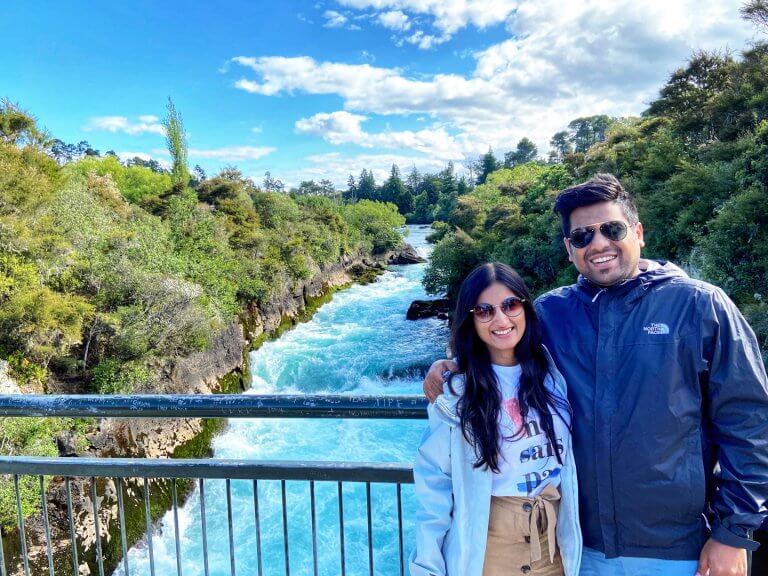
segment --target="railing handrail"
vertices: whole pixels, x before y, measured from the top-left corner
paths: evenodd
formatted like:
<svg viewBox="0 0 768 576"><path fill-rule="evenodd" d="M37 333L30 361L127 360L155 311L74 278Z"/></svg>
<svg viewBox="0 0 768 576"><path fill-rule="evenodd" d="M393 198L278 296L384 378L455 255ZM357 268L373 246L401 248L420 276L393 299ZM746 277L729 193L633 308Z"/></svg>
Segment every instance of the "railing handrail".
<svg viewBox="0 0 768 576"><path fill-rule="evenodd" d="M283 418L426 419L427 399L421 395L375 396L349 395L257 395L253 394L179 395L16 395L0 395L0 417L87 417L180 418Z"/></svg>
<svg viewBox="0 0 768 576"><path fill-rule="evenodd" d="M233 459L154 459L130 458L54 458L19 456L1 456L0 461L0 473L7 474L73 477L146 478L179 478L285 480L394 483L408 484L413 483L412 466L407 463L317 461L313 462L299 461L252 461Z"/></svg>

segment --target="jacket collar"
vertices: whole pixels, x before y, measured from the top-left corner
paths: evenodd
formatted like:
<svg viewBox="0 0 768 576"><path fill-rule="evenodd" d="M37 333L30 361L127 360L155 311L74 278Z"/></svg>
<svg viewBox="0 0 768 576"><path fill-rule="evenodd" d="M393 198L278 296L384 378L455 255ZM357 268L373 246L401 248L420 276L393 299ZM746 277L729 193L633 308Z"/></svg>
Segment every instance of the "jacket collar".
<svg viewBox="0 0 768 576"><path fill-rule="evenodd" d="M677 266L669 261L640 259L641 273L637 276L607 287L600 286L581 275L573 286L576 292L583 301L595 302L605 296L624 298L630 303L643 296L652 285L675 278L688 278L687 274Z"/></svg>

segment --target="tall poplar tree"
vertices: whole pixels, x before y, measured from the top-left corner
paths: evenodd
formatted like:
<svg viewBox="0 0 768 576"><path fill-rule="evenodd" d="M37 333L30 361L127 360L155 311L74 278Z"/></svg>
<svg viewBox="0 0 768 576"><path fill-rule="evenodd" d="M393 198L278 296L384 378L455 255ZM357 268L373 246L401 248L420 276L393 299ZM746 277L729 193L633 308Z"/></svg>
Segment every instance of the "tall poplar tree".
<svg viewBox="0 0 768 576"><path fill-rule="evenodd" d="M186 134L181 116L177 110L171 98L169 96L167 106L167 113L163 123L166 130L166 141L169 152L172 158L172 173L171 171L172 184L175 191L183 191L189 183L189 173L187 161L187 149Z"/></svg>

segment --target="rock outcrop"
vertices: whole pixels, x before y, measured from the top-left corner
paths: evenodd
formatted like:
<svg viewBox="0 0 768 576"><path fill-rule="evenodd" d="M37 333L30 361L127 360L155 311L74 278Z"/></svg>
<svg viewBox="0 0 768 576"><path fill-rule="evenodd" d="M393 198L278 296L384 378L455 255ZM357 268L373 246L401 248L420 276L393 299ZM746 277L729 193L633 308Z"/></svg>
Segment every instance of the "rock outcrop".
<svg viewBox="0 0 768 576"><path fill-rule="evenodd" d="M402 250L392 255L389 261L389 264L402 265L423 263L427 260L420 256L416 250L411 245L406 245Z"/></svg>
<svg viewBox="0 0 768 576"><path fill-rule="evenodd" d="M405 317L409 320L416 320L434 317L442 319L448 319L448 315L451 310L451 305L449 299L437 299L433 300L416 300L412 302Z"/></svg>

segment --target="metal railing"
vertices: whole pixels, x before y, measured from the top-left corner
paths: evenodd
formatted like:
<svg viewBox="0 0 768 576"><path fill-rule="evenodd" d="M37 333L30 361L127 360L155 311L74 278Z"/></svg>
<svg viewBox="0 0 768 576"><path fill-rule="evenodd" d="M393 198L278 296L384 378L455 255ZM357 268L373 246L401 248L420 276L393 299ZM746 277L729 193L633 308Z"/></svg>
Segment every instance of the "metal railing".
<svg viewBox="0 0 768 576"><path fill-rule="evenodd" d="M72 573L80 574L80 554L85 548L76 526L72 495L73 483L80 481L79 488L90 497L95 544L93 563L99 576L105 576L105 561L97 485L98 480L114 480L116 485L121 564L124 576L131 576L128 553L131 543L127 537L125 492L128 481L141 492L138 504L144 508L146 548L151 576L159 575L154 551L151 480L170 482L170 508L172 512L177 576L184 574L179 524L180 501L177 486L179 480L190 481L198 493L202 542L202 573L211 576L206 515L206 480L225 480L229 557L229 575L236 576L232 481L248 480L252 485L251 517L255 527L256 568L246 572L263 576L262 532L264 520L260 512L259 481L279 480L285 574L291 574L286 481L309 482L311 530L312 574L318 575L318 532L315 491L318 482L335 484L338 511L339 573L346 576L345 523L343 486L347 483L363 484L365 489L368 574L375 574L373 540L371 483L395 485L398 566L389 573L404 574L405 557L403 527L402 485L413 483L412 465L401 463L268 461L217 459L50 458L16 456L0 456L0 475L12 476L16 507L19 550L24 576L31 574L20 488L20 478L38 477L45 551L42 562L50 576L57 574L53 549L62 550L61 542L55 547L51 535L45 477L63 478ZM261 418L426 419L426 400L420 396L379 397L328 395L320 396L192 395L92 396L51 396L14 395L0 397L0 417L100 417L157 418ZM13 576L4 556L2 535L0 530L0 576Z"/></svg>

